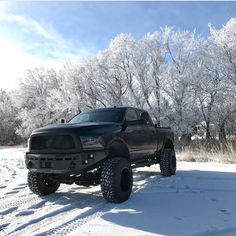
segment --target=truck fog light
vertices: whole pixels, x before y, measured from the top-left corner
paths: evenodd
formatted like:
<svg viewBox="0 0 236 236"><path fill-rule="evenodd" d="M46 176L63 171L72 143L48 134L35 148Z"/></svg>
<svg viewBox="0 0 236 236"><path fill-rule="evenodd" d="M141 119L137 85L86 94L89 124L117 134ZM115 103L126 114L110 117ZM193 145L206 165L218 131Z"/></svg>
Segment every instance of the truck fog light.
<svg viewBox="0 0 236 236"><path fill-rule="evenodd" d="M84 164L88 164L88 160L84 160L83 163Z"/></svg>
<svg viewBox="0 0 236 236"><path fill-rule="evenodd" d="M89 159L94 159L94 154L90 154L88 155Z"/></svg>

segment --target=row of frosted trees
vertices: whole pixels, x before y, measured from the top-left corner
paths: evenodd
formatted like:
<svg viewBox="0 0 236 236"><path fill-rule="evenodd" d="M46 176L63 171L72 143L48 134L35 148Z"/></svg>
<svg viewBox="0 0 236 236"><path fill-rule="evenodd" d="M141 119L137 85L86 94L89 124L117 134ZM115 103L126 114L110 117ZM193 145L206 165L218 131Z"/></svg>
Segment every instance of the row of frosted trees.
<svg viewBox="0 0 236 236"><path fill-rule="evenodd" d="M218 138L222 141L235 138L236 131L236 19L231 19L220 30L210 26L210 36L206 39L198 35L194 32L182 31L167 27L158 32L150 33L138 40L127 34L120 34L112 41L107 49L100 52L94 56L76 64L66 64L61 70L38 68L27 71L17 90L9 93L2 91L0 95L1 140L4 133L7 137L7 127L17 130L17 134L26 138L34 128L51 123L56 122L61 118L68 119L79 112L98 107L121 106L133 106L143 108L149 111L155 122L164 126L172 126L178 138L190 138L195 134L208 140ZM12 119L15 123L8 122L6 116ZM2 131L5 127L6 131Z"/></svg>

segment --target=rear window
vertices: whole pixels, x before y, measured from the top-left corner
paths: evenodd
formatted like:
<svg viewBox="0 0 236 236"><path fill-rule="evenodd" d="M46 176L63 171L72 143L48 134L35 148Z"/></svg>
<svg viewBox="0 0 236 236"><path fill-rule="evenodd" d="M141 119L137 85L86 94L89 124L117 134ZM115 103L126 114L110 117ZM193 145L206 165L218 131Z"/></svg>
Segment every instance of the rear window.
<svg viewBox="0 0 236 236"><path fill-rule="evenodd" d="M152 119L150 117L148 113L148 112L140 110L137 110L138 115L139 119L140 120L144 121L145 124L149 125L153 125Z"/></svg>
<svg viewBox="0 0 236 236"><path fill-rule="evenodd" d="M125 116L126 120L127 121L133 121L138 120L138 116L135 110L133 109L128 109L126 113L126 118Z"/></svg>

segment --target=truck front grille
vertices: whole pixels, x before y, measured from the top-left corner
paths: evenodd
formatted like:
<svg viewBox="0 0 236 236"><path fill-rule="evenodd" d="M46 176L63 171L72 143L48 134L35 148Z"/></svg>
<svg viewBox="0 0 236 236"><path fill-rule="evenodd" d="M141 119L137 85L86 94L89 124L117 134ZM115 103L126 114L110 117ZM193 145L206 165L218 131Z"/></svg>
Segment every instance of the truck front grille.
<svg viewBox="0 0 236 236"><path fill-rule="evenodd" d="M47 135L43 136L35 136L31 138L31 142L30 149L33 150L61 150L73 149L75 148L75 144L72 136L68 135Z"/></svg>

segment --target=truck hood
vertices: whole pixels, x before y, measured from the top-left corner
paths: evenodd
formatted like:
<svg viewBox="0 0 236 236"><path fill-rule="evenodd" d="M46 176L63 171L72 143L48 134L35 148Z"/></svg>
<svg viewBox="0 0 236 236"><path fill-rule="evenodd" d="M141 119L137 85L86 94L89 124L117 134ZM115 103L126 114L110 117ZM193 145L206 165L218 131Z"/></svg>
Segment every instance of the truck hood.
<svg viewBox="0 0 236 236"><path fill-rule="evenodd" d="M89 123L71 124L73 123L60 124L48 125L44 127L36 129L32 132L32 134L41 133L52 133L50 132L57 133L62 133L67 132L65 133L71 132L76 133L80 135L100 135L105 133L122 131L121 130L122 128L122 124L109 122L103 122L99 123L95 122L87 122Z"/></svg>

